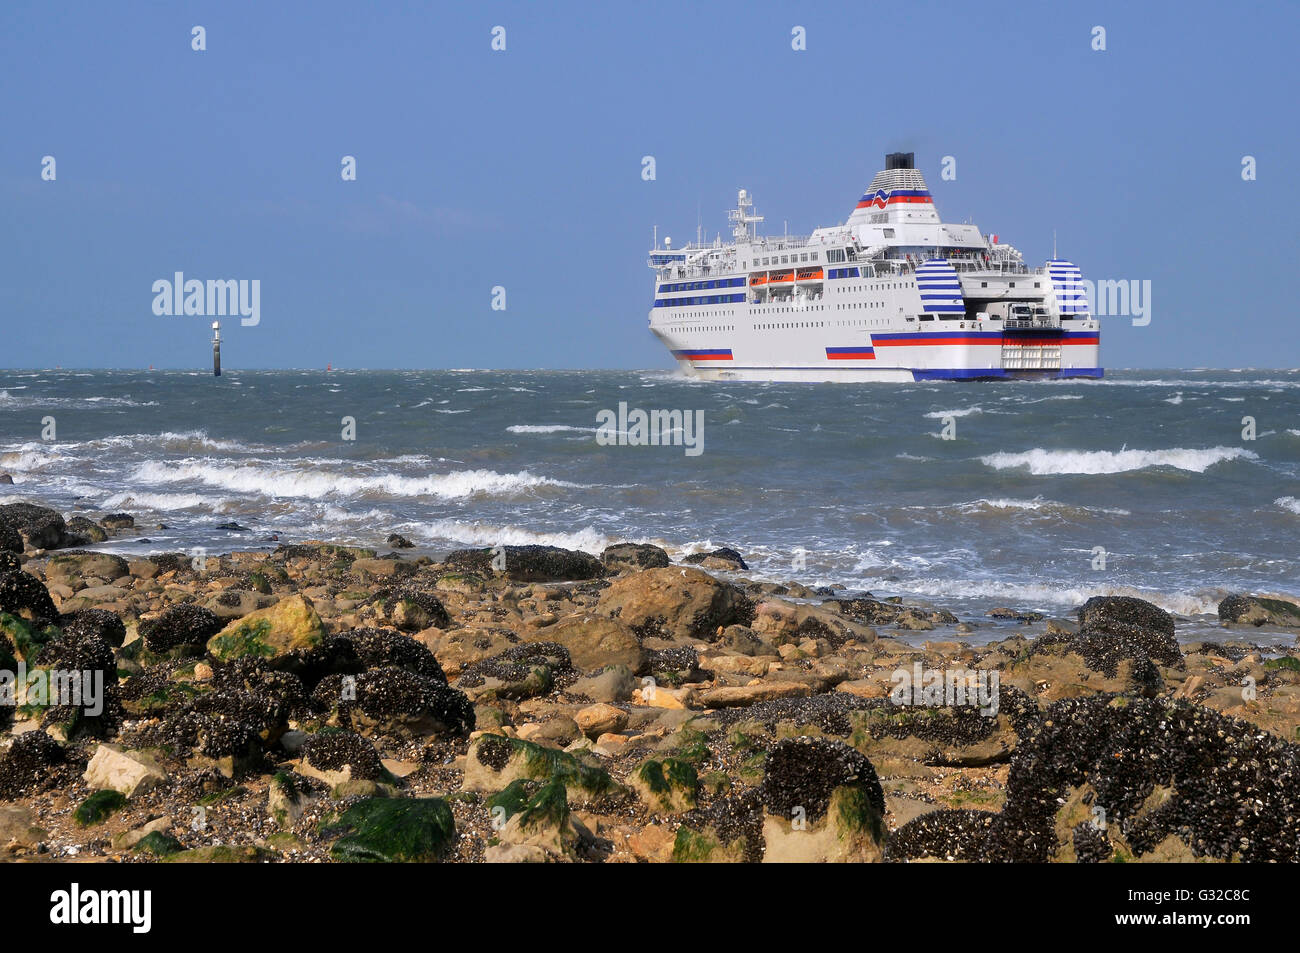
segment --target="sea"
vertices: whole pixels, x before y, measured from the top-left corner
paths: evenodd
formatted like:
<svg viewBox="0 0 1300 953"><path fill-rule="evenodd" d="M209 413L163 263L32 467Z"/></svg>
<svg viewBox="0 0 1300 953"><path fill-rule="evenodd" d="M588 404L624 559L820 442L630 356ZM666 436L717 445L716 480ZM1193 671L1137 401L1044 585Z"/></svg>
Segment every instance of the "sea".
<svg viewBox="0 0 1300 953"><path fill-rule="evenodd" d="M219 378L199 371L0 371L0 467L15 483L0 486L0 502L30 501L93 517L124 511L136 516L137 532L94 547L130 555L164 551L230 552L318 538L384 549L390 533L403 534L421 554L502 544L545 544L596 552L617 541L652 542L676 557L724 546L736 548L750 564L749 578L830 586L943 607L975 620L1000 607L1065 616L1092 595L1131 593L1183 616L1180 635L1213 630L1218 601L1230 591L1300 597L1300 371L1196 370L1110 372L1099 381L877 384L704 383L667 371L408 371L228 370ZM623 412L680 411L685 425L648 446L631 429L597 433L622 406Z"/></svg>

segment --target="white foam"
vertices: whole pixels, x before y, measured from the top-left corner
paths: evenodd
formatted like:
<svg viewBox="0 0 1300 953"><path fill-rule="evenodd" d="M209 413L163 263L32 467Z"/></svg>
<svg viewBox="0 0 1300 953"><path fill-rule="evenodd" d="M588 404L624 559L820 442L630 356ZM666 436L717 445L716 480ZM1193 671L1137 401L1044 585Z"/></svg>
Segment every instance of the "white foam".
<svg viewBox="0 0 1300 953"><path fill-rule="evenodd" d="M302 466L279 467L254 463L230 465L201 460L174 462L148 462L137 467L131 477L131 483L168 484L195 482L232 491L272 497L291 497L315 499L330 497L356 498L361 496L432 497L447 499L510 495L542 487L577 487L581 485L538 476L527 471L506 474L480 469L414 477L391 473L379 473L369 476L355 476Z"/></svg>
<svg viewBox="0 0 1300 953"><path fill-rule="evenodd" d="M1035 475L1090 474L1111 474L1164 466L1199 473L1218 463L1236 459L1257 460L1257 454L1240 448L1218 446L1206 449L1129 450L1109 451L1047 450L1040 448L1021 453L998 453L979 457L981 462L997 470L1026 467Z"/></svg>
<svg viewBox="0 0 1300 953"><path fill-rule="evenodd" d="M1275 500L1274 504L1294 514L1300 515L1300 500L1292 496L1284 496Z"/></svg>
<svg viewBox="0 0 1300 953"><path fill-rule="evenodd" d="M901 581L880 577L861 580L866 589L896 590L936 598L968 598L1023 605L1075 607L1095 596L1133 596L1150 602L1174 614L1185 616L1217 613L1217 606L1223 595L1216 593L1181 592L1161 593L1119 585L1071 586L1067 584L1023 583L985 579L920 578Z"/></svg>
<svg viewBox="0 0 1300 953"><path fill-rule="evenodd" d="M531 530L513 525L497 525L481 522L467 522L456 520L438 520L430 523L410 522L401 527L415 533L422 532L431 538L450 540L475 546L516 545L546 545L587 552L598 555L614 541L591 526L572 532L544 532Z"/></svg>
<svg viewBox="0 0 1300 953"><path fill-rule="evenodd" d="M507 432L518 434L545 434L563 432L595 432L595 428L578 427L566 425L511 425L506 428Z"/></svg>

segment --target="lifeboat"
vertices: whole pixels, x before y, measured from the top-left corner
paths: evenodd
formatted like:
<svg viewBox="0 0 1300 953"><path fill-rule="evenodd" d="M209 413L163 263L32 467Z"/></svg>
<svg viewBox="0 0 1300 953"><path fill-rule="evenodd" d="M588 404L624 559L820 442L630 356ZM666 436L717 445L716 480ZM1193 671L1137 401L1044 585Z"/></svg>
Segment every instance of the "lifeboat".
<svg viewBox="0 0 1300 953"><path fill-rule="evenodd" d="M815 268L802 268L797 271L797 281L819 281L823 280L823 271L821 267Z"/></svg>
<svg viewBox="0 0 1300 953"><path fill-rule="evenodd" d="M767 284L768 278L765 273L759 273L750 276L750 282L751 286L759 286Z"/></svg>
<svg viewBox="0 0 1300 953"><path fill-rule="evenodd" d="M784 272L772 272L769 277L768 283L772 284L781 283L791 283L794 279L794 271L786 271Z"/></svg>

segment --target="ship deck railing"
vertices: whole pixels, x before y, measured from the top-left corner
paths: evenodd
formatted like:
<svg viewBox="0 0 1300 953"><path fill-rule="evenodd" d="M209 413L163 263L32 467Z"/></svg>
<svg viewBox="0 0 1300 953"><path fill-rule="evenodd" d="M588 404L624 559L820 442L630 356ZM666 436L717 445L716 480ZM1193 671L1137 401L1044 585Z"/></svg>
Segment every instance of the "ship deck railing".
<svg viewBox="0 0 1300 953"><path fill-rule="evenodd" d="M1015 318L1007 317L1002 321L1004 329L1016 329L1031 330L1056 329L1060 327L1060 319L1052 316L1036 316L1031 318Z"/></svg>

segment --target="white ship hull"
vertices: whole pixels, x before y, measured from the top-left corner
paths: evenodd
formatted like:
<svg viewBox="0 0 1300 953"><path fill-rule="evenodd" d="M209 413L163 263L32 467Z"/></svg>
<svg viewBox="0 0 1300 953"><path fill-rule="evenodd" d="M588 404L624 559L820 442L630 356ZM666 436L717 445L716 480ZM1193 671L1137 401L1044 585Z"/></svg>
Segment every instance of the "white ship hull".
<svg viewBox="0 0 1300 953"><path fill-rule="evenodd" d="M1057 258L1031 270L1017 251L970 226L941 224L925 184L908 155L894 154L872 184L845 225L817 231L807 238L759 238L749 228L756 221L744 191L734 213L736 242L672 249L669 241L650 254L657 282L649 326L686 373L707 380L872 382L1102 377L1099 324L1090 316L1080 271L1071 263Z"/></svg>

